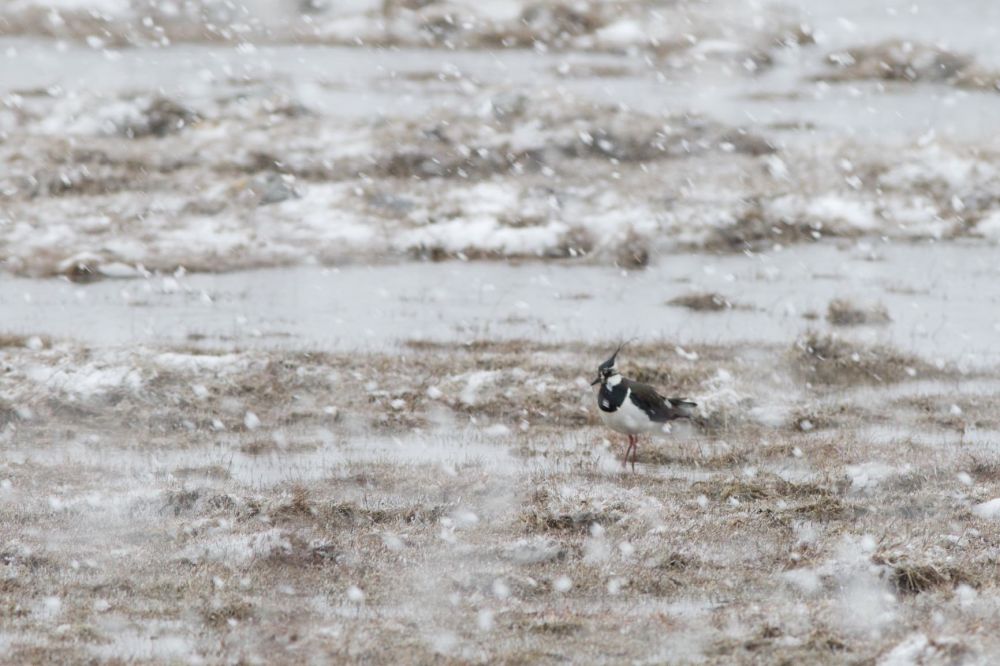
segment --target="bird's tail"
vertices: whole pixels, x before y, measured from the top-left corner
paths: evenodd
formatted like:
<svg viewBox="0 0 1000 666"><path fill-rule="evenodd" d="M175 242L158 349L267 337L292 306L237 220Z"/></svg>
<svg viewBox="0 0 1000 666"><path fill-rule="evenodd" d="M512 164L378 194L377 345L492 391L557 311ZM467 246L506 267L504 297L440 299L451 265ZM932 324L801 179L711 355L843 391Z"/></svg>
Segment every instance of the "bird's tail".
<svg viewBox="0 0 1000 666"><path fill-rule="evenodd" d="M676 398L671 398L667 400L679 417L690 418L694 416L697 403L688 400Z"/></svg>

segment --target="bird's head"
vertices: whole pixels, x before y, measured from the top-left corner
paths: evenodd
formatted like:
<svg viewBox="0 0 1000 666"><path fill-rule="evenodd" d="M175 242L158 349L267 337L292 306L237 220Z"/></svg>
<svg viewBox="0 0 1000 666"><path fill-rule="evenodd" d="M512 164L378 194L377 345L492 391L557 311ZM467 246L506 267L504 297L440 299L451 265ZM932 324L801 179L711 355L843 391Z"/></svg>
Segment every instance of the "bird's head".
<svg viewBox="0 0 1000 666"><path fill-rule="evenodd" d="M615 350L610 358L598 366L598 377L591 383L591 387L598 384L607 384L609 379L619 375L616 363L616 357L624 345L624 343Z"/></svg>

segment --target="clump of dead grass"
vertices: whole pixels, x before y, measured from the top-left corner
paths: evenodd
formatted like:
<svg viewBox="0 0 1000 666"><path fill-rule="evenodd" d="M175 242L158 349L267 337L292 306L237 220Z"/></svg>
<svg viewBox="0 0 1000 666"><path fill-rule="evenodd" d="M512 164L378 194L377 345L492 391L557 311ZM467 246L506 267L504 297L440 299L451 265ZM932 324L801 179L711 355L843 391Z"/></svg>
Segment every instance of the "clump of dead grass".
<svg viewBox="0 0 1000 666"><path fill-rule="evenodd" d="M640 269L645 268L649 264L651 256L650 249L650 240L640 235L631 229L623 240L619 245L616 251L616 264L621 267L631 269Z"/></svg>
<svg viewBox="0 0 1000 666"><path fill-rule="evenodd" d="M788 429L797 432L812 432L820 430L827 430L843 426L846 422L859 420L865 415L856 406L845 404L828 405L814 404L803 404L793 410L786 421Z"/></svg>
<svg viewBox="0 0 1000 666"><path fill-rule="evenodd" d="M857 304L849 300L839 298L831 301L828 305L826 317L827 321L833 325L842 326L885 324L889 323L891 319L886 308L883 304L863 305Z"/></svg>
<svg viewBox="0 0 1000 666"><path fill-rule="evenodd" d="M800 376L807 381L820 384L835 385L847 385L863 383L889 383L901 381L916 375L918 369L928 370L926 364L916 358L885 346L865 346L851 343L834 335L823 335L811 330L795 342L792 349L793 363Z"/></svg>
<svg viewBox="0 0 1000 666"><path fill-rule="evenodd" d="M788 510L791 514L797 517L819 522L827 522L845 520L855 520L866 514L868 510L860 505L846 502L840 497L833 495L820 497L814 501L810 501L795 505Z"/></svg>
<svg viewBox="0 0 1000 666"><path fill-rule="evenodd" d="M675 451L671 448L664 448L648 446L640 446L637 455L637 461L644 464L661 465L692 465L699 468L712 469L724 469L731 468L746 464L750 458L749 452L743 449L733 448L708 452L702 451ZM702 426L700 420L697 425Z"/></svg>
<svg viewBox="0 0 1000 666"><path fill-rule="evenodd" d="M175 101L165 97L155 97L144 105L138 119L129 122L120 127L120 132L130 138L154 137L160 138L177 133L199 120L200 116L193 110Z"/></svg>
<svg viewBox="0 0 1000 666"><path fill-rule="evenodd" d="M234 623L252 619L255 610L251 603L237 599L233 599L225 602L207 604L202 611L202 618L205 624L217 630L222 629Z"/></svg>
<svg viewBox="0 0 1000 666"><path fill-rule="evenodd" d="M696 292L673 298L666 303L669 305L684 307L690 310L704 312L716 312L735 308L733 303L720 294L713 292Z"/></svg>
<svg viewBox="0 0 1000 666"><path fill-rule="evenodd" d="M741 502L750 502L767 499L800 500L804 499L811 500L832 498L839 493L838 489L827 487L813 483L801 483L788 481L776 475L761 473L751 478L737 477L722 481L706 481L693 484L692 489L710 498L723 501L737 500Z"/></svg>
<svg viewBox="0 0 1000 666"><path fill-rule="evenodd" d="M714 226L701 246L705 249L730 252L756 251L778 244L786 245L803 242L813 242L821 238L821 225L807 221L791 221L783 219L776 219L766 208L763 202L755 198L746 204L733 223ZM830 234L830 229L825 229L824 233Z"/></svg>
<svg viewBox="0 0 1000 666"><path fill-rule="evenodd" d="M268 513L277 524L304 522L327 526L366 527L396 523L407 524L433 523L445 515L449 508L447 504L428 504L420 503L379 506L362 506L354 502L321 500L315 499L310 491L303 486L293 486L288 499L270 508Z"/></svg>
<svg viewBox="0 0 1000 666"><path fill-rule="evenodd" d="M0 428L2 428L8 424L18 420L18 415L17 410L4 399L0 398Z"/></svg>
<svg viewBox="0 0 1000 666"><path fill-rule="evenodd" d="M589 503L577 506L569 504L564 497L543 488L534 493L528 505L521 515L521 520L528 532L562 531L587 532L593 524L605 526L616 523L629 513L629 507L620 502L602 503Z"/></svg>
<svg viewBox="0 0 1000 666"><path fill-rule="evenodd" d="M870 79L888 81L919 82L954 82L973 65L973 59L938 47L905 40L892 40L869 46L860 46L829 54L826 61L838 69L818 77L825 80L849 81Z"/></svg>
<svg viewBox="0 0 1000 666"><path fill-rule="evenodd" d="M874 563L887 567L889 580L898 593L905 595L914 595L937 590L950 590L961 584L979 587L980 583L979 578L972 570L951 564L946 565L928 561L918 561L909 559L887 552L878 552L871 557Z"/></svg>
<svg viewBox="0 0 1000 666"><path fill-rule="evenodd" d="M176 517L197 515L202 516L225 516L240 519L245 519L258 514L260 508L255 501L246 501L226 493L214 492L206 487L194 489L172 490L163 493L163 502L160 507L161 513L170 514Z"/></svg>
<svg viewBox="0 0 1000 666"><path fill-rule="evenodd" d="M50 338L46 336L36 336L20 334L0 332L0 349L7 348L48 349L52 347L52 342Z"/></svg>

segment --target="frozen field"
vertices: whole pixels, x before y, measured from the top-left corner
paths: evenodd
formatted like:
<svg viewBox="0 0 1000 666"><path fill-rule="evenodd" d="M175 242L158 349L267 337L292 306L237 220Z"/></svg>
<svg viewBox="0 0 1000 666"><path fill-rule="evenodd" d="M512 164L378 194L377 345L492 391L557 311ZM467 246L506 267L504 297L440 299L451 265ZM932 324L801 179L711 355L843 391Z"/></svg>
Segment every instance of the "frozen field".
<svg viewBox="0 0 1000 666"><path fill-rule="evenodd" d="M1000 7L986 0L881 2L437 0L277 1L11 0L0 4L0 658L5 663L738 663L995 664L1000 653L1000 288ZM590 383L597 365L624 339L623 372L699 403L697 418L640 445L636 473L621 471L622 438L601 427Z"/></svg>

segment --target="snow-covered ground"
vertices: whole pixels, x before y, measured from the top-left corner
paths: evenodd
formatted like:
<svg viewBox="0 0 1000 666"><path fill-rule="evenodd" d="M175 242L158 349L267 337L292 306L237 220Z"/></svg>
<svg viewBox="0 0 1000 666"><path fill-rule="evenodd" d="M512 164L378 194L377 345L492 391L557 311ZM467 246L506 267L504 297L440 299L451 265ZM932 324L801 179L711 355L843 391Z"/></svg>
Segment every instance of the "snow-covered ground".
<svg viewBox="0 0 1000 666"><path fill-rule="evenodd" d="M629 11L660 13L681 45L664 51L647 46L484 49L458 51L441 45L370 48L274 43L184 41L167 47L143 43L118 49L72 31L56 42L28 38L11 27L0 45L0 154L7 168L0 175L0 268L26 275L121 276L148 270L222 271L288 264L395 261L418 257L540 257L609 264L695 248L761 250L841 236L903 239L998 238L994 122L1000 109L998 56L986 46L974 53L952 25L950 38L909 42L906 26L937 19L908 11L887 23L885 7L854 18L879 17L867 30L811 8L759 7L751 19L709 2L656 7L637 2ZM33 3L13 3L8 11L25 11ZM118 16L109 5L98 16Z"/></svg>
<svg viewBox="0 0 1000 666"><path fill-rule="evenodd" d="M1000 223L1000 8L994 2L743 1L326 0L13 0L0 4L0 629L3 662L372 663L988 663L1000 652L995 548L1000 535L998 298ZM620 471L620 441L599 425L589 384L595 367L622 340L625 373L700 403L695 420L640 446L637 474Z"/></svg>

